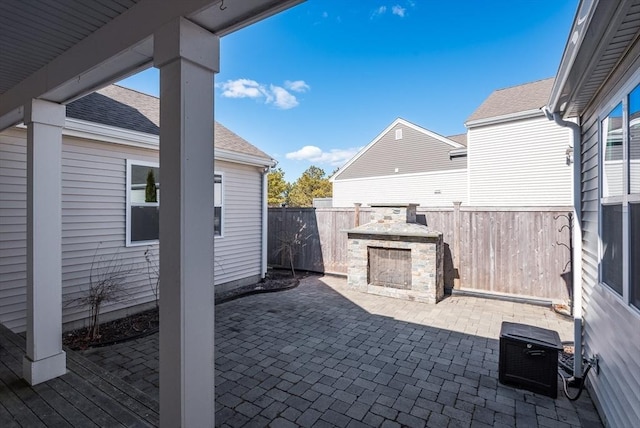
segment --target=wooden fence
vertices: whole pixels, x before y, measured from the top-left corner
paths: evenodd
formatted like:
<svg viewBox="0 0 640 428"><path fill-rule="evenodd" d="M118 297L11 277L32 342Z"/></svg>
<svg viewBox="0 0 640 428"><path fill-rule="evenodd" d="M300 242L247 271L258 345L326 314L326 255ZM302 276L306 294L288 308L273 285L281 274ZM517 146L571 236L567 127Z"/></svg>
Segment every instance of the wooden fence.
<svg viewBox="0 0 640 428"><path fill-rule="evenodd" d="M570 300L571 287L570 208L480 208L455 205L448 209L418 208L418 221L444 234L445 286L454 288L564 301ZM371 208L269 208L268 261L270 265L287 267L290 262L284 249L292 247L295 269L337 274L347 274L347 235L344 230L369 222Z"/></svg>

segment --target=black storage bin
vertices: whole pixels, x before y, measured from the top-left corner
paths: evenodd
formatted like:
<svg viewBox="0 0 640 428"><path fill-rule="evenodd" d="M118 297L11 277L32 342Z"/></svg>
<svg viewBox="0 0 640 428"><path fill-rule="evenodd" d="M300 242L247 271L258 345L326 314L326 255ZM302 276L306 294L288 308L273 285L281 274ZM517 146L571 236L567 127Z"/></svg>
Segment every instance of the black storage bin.
<svg viewBox="0 0 640 428"><path fill-rule="evenodd" d="M500 338L499 371L499 382L507 384L551 397L557 398L557 390L558 352L563 349L558 333L554 331L524 324L503 322L501 327Z"/></svg>

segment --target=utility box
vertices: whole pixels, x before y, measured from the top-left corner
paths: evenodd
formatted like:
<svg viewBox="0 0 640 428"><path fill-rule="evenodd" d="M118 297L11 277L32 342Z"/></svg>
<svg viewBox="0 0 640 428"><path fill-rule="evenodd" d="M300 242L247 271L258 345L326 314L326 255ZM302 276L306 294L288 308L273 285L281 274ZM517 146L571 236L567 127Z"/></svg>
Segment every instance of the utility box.
<svg viewBox="0 0 640 428"><path fill-rule="evenodd" d="M551 397L557 399L557 392L558 352L563 349L558 333L555 331L518 323L503 322L501 327L500 338L499 371L499 382L507 384Z"/></svg>

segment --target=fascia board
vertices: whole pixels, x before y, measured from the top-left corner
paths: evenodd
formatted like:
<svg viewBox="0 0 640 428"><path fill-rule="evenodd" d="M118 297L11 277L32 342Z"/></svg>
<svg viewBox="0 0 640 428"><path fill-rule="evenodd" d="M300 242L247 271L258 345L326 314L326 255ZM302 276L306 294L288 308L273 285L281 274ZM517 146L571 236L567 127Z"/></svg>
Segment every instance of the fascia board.
<svg viewBox="0 0 640 428"><path fill-rule="evenodd" d="M468 128L490 125L513 121L538 117L543 117L544 115L541 109L534 109L526 111L513 113L505 115L498 116L480 119L475 120L466 122L465 125Z"/></svg>
<svg viewBox="0 0 640 428"><path fill-rule="evenodd" d="M440 175L447 175L457 173L469 172L467 168L462 169L444 170L438 171L434 171L414 173L389 175L364 177L344 179L338 181L343 182L347 182L366 181L376 179L404 178L411 177L426 177Z"/></svg>
<svg viewBox="0 0 640 428"><path fill-rule="evenodd" d="M63 135L129 146L144 148L155 150L159 150L159 136L120 128L76 119L67 118L63 130ZM247 154L221 149L216 149L214 145L214 159L236 163L262 167L272 167L276 164L275 160Z"/></svg>
<svg viewBox="0 0 640 428"><path fill-rule="evenodd" d="M242 164L253 166L266 167L273 167L276 165L276 161L273 159L269 159L244 153L240 153L222 149L218 149L214 147L214 156L216 160L225 161Z"/></svg>
<svg viewBox="0 0 640 428"><path fill-rule="evenodd" d="M157 135L145 133L87 121L71 118L66 118L63 130L63 135L112 143L145 148L158 150L159 146L159 138Z"/></svg>

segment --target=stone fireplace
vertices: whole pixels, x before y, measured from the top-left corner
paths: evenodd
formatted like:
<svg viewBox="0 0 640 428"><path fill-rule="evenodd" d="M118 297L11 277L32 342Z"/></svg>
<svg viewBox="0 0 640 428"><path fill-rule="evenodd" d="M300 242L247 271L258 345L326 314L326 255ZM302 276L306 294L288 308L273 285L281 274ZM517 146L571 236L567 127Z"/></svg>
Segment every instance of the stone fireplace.
<svg viewBox="0 0 640 428"><path fill-rule="evenodd" d="M435 303L442 299L444 294L442 234L416 222L416 204L372 204L371 222L347 231L348 237L348 286L359 291L420 302Z"/></svg>

